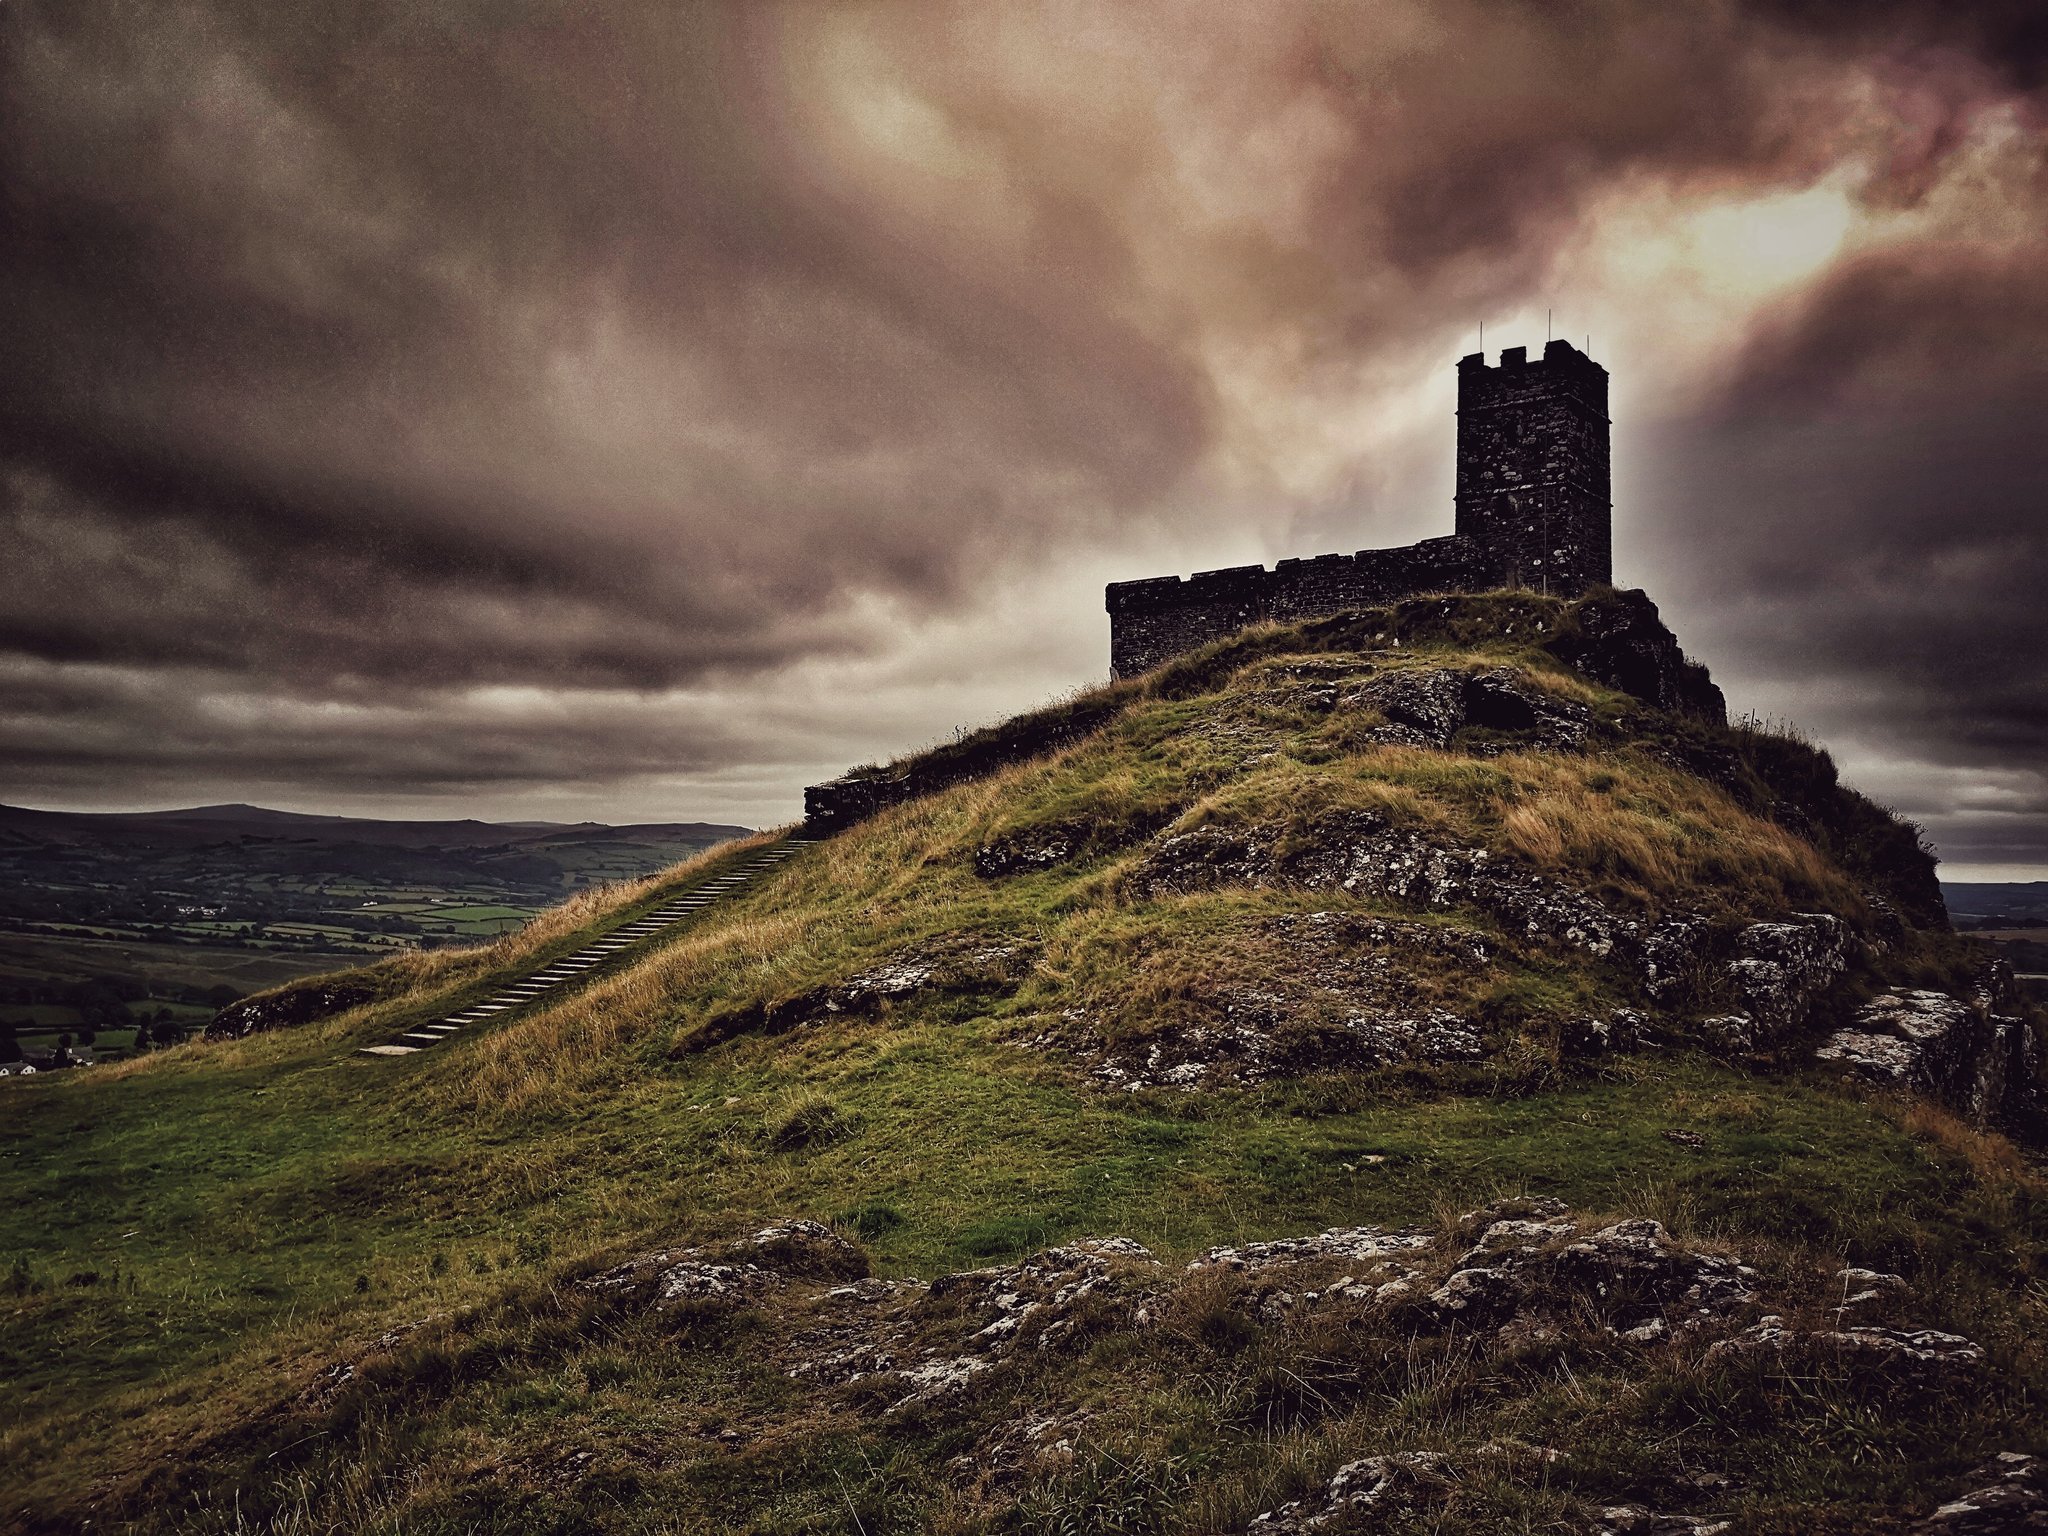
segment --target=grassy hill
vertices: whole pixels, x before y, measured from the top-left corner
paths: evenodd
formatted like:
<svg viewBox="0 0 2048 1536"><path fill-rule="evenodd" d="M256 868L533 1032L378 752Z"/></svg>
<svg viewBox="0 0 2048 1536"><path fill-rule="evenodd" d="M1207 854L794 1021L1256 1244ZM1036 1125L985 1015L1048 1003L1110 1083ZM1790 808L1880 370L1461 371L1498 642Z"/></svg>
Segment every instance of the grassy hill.
<svg viewBox="0 0 2048 1536"><path fill-rule="evenodd" d="M1825 756L1793 738L1727 728L1646 651L1592 647L1603 607L1496 595L1259 631L887 771L945 784L819 844L579 991L396 1061L359 1053L710 879L773 834L560 906L487 948L396 957L358 977L373 1001L308 1025L0 1087L0 1518L25 1531L1246 1531L1369 1530L1908 1530L1995 1452L2047 1452L2048 1212L2024 1133L2035 1097L1985 951L1951 932L1915 833L1837 783ZM1954 1050L1890 1088L1815 1056L1903 989L1955 999ZM1068 743L1020 761L1003 743Z"/></svg>

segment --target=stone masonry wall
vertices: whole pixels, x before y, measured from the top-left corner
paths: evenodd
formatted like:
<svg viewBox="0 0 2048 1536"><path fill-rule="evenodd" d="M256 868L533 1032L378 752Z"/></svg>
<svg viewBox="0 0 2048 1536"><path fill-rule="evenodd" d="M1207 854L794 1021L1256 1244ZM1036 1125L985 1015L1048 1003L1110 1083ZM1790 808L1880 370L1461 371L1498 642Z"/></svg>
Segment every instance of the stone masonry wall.
<svg viewBox="0 0 2048 1536"><path fill-rule="evenodd" d="M1106 600L1112 628L1112 676L1133 677L1167 660L1260 621L1294 622L1426 593L1484 590L1501 584L1502 573L1473 542L1453 536L1397 548L1281 561L1276 567L1248 566L1198 573L1190 578L1164 577L1109 585Z"/></svg>
<svg viewBox="0 0 2048 1536"><path fill-rule="evenodd" d="M1530 363L1523 348L1506 349L1497 368L1476 353L1460 360L1457 437L1456 532L1487 549L1510 584L1567 596L1611 581L1611 481L1606 370L1565 341L1553 339L1540 360Z"/></svg>

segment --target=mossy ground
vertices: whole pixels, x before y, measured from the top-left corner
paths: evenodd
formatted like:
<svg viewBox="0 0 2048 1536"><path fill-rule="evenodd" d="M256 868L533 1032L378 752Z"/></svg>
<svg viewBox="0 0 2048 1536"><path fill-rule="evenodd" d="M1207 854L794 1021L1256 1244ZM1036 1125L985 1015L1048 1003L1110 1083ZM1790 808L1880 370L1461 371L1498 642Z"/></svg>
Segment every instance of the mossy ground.
<svg viewBox="0 0 2048 1536"><path fill-rule="evenodd" d="M1290 958L1244 939L1270 916L1363 904L1330 892L1228 890L1168 900L1132 888L1145 840L1175 826L1254 821L1312 838L1319 819L1361 806L1558 871L1619 905L1767 918L1807 904L1855 912L1872 886L1825 821L1771 813L1787 744L1671 721L1500 638L1500 626L1372 657L1261 632L1145 689L1119 684L1117 712L1085 743L896 809L814 850L578 996L397 1062L354 1051L575 944L577 934L717 873L729 851L543 918L524 935L396 977L385 1001L297 1031L165 1052L116 1069L5 1084L0 1118L0 1512L25 1528L232 1530L542 1531L1052 1529L1076 1509L1125 1507L1131 1529L1229 1529L1339 1456L1491 1426L1564 1438L1590 1478L1670 1439L1721 1446L1759 1490L1750 1529L1851 1529L1995 1445L2039 1448L2048 1215L2025 1157L1948 1119L1794 1071L1746 1072L1681 1048L1574 1063L1537 1024L1620 986L1596 961L1527 944L1492 982L1494 1011L1527 1046L1508 1069L1310 1078L1215 1094L1109 1094L1017 1038L1081 997L1141 1030L1197 999L1228 935L1231 967L1284 973ZM1927 1407L1679 1375L1593 1412L1567 1370L1496 1379L1436 1364L1356 1384L1328 1410L1247 1429L1241 1363L1201 1341L1084 1361L1103 1440L1063 1482L990 1501L946 1469L967 1431L943 1421L816 1426L734 1454L705 1437L733 1404L799 1390L748 1365L744 1325L703 1335L576 1310L562 1279L639 1248L717 1237L774 1216L814 1216L862 1239L881 1274L933 1275L1083 1234L1129 1234L1171 1260L1211 1245L1354 1223L1410 1224L1505 1193L1546 1194L1787 1256L1906 1272L1928 1300L1927 1315L1992 1347L1999 1383L1939 1431ZM1361 721L1294 701L1289 667L1507 666L1593 710L1609 736L1586 754L1387 748L1361 739ZM706 1018L827 987L906 950L962 935L1026 947L1038 963L1019 983L923 992L873 1011L689 1050ZM388 1329L440 1313L462 1318L462 1342L421 1350L339 1421L288 1407L317 1372ZM974 874L976 848L1051 827L1080 832L1073 854L1046 871L996 880ZM1500 1487L1458 1529L1540 1530L1560 1506L1549 1494ZM1756 779L1753 795L1715 787L1679 765L1709 745ZM1896 961L1939 976L1964 963L1943 936L1915 935ZM1793 764L1833 795L1832 770Z"/></svg>

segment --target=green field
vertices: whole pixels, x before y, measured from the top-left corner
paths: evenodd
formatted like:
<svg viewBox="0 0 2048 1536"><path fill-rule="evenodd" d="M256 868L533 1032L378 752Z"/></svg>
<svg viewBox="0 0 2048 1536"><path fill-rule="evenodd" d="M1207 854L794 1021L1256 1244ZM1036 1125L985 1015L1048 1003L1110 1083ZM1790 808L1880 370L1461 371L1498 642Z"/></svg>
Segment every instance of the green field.
<svg viewBox="0 0 2048 1536"><path fill-rule="evenodd" d="M566 894L617 880L639 879L737 829L691 826L580 830L460 827L470 842L448 847L421 845L437 829L395 824L387 835L354 823L325 844L320 829L249 811L247 823L83 817L45 819L0 808L0 824L13 815L25 830L0 841L0 1025L12 1025L24 1044L41 1047L37 1029L169 1014L181 1023L232 996L407 950L486 942L516 929ZM48 823L52 842L38 847L31 837Z"/></svg>

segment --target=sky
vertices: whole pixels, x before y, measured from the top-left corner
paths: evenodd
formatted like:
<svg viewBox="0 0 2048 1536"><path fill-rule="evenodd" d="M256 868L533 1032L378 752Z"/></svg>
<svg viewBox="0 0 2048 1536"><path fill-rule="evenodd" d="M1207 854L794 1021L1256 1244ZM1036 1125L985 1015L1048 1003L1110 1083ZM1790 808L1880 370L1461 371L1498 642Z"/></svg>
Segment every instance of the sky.
<svg viewBox="0 0 2048 1536"><path fill-rule="evenodd" d="M174 0L8 0L0 26L0 801L87 810L235 801L369 815L781 823L801 813L801 785L1030 706L1106 675L1105 581L1406 542L1450 531L1455 358L1570 335L1613 372L1616 580L1646 589L1742 714L1793 727L1832 750L1852 784L1925 825L1952 878L2048 878L2048 15L2034 0L1302 0L973 4Z"/></svg>

